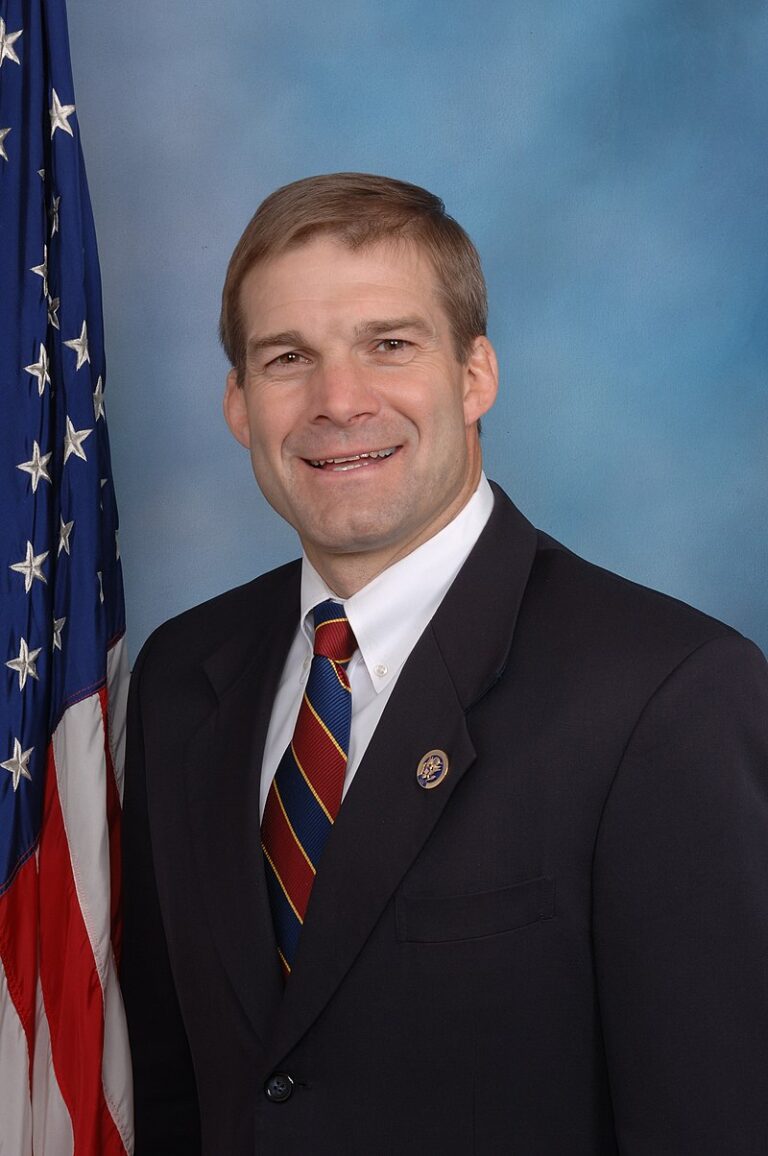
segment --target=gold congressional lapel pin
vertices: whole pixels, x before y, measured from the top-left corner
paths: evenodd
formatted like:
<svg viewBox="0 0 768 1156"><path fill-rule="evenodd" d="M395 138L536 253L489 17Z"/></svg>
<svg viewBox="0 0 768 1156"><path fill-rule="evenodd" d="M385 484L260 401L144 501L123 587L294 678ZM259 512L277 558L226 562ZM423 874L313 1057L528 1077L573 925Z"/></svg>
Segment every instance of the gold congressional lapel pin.
<svg viewBox="0 0 768 1156"><path fill-rule="evenodd" d="M416 777L418 785L427 790L433 789L442 783L448 774L449 766L448 754L439 749L435 749L426 753L419 761L416 772Z"/></svg>

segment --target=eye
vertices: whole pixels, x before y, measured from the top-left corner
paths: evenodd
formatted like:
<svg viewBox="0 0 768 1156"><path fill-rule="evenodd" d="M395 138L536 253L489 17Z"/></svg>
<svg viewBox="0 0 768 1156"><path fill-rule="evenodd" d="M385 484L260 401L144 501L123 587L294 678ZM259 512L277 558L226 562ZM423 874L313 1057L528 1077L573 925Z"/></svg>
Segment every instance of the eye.
<svg viewBox="0 0 768 1156"><path fill-rule="evenodd" d="M401 352L410 347L412 343L404 339L387 338L381 340L376 347L377 350L381 350L386 353L392 352L393 353Z"/></svg>
<svg viewBox="0 0 768 1156"><path fill-rule="evenodd" d="M273 359L267 363L267 367L295 366L307 360L304 356L296 351L289 351Z"/></svg>

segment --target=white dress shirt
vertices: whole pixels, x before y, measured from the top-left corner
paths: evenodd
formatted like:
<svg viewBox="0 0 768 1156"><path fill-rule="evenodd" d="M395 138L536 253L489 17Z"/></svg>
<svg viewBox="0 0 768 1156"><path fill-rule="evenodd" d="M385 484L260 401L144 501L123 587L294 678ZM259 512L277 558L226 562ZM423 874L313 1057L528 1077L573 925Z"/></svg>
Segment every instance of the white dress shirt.
<svg viewBox="0 0 768 1156"><path fill-rule="evenodd" d="M348 790L406 660L440 604L488 520L495 499L484 473L472 498L446 527L405 557L389 567L351 597L343 601L327 585L306 557L302 559L301 610L296 633L287 657L275 698L263 756L259 804L263 815L268 791L280 760L291 739L312 659L314 630L312 610L319 603L330 598L342 604L359 646L347 668L352 698L351 730L344 793Z"/></svg>

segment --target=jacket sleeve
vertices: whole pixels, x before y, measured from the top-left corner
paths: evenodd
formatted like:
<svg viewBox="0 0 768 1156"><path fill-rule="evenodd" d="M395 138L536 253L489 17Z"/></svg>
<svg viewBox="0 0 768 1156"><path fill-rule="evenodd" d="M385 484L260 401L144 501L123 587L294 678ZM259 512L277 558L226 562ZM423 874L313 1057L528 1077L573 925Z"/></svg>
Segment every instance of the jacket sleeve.
<svg viewBox="0 0 768 1156"><path fill-rule="evenodd" d="M129 695L123 821L123 869L124 931L121 965L121 982L126 1010L133 1066L135 1109L136 1156L195 1156L201 1149L197 1094L190 1052L173 981L154 876L152 842L149 824L140 698L142 670L146 648L134 668Z"/></svg>
<svg viewBox="0 0 768 1156"><path fill-rule="evenodd" d="M677 666L648 702L626 749L604 809L595 854L593 882L593 928L598 988L619 1148L623 1156L763 1156L768 1149L768 668L759 650L734 633L705 644Z"/></svg>

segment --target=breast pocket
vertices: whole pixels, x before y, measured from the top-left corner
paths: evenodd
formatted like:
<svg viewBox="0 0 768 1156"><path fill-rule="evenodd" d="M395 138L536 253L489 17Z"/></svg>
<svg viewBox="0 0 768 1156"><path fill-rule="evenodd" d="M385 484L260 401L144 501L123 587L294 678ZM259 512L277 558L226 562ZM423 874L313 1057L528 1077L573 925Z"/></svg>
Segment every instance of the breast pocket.
<svg viewBox="0 0 768 1156"><path fill-rule="evenodd" d="M495 935L551 918L555 912L555 880L547 877L540 877L497 890L465 894L443 895L414 895L400 894L396 900L396 919L397 939L403 942L437 943L464 940Z"/></svg>

